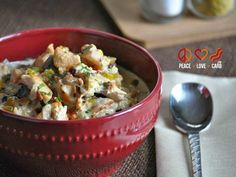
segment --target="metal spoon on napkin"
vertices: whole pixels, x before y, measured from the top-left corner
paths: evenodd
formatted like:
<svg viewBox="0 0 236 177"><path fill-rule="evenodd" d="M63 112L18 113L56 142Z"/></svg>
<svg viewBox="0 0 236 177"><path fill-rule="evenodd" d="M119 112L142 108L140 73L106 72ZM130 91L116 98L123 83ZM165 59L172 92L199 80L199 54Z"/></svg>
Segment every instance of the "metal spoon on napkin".
<svg viewBox="0 0 236 177"><path fill-rule="evenodd" d="M170 106L170 110L176 126L179 130L187 134L189 142L191 153L193 173L193 177L202 177L201 158L200 145L200 141L199 132L209 126L210 124L213 111L213 103L211 95L208 89L203 85L196 83L181 83L183 84L178 84L172 89L169 102Z"/></svg>

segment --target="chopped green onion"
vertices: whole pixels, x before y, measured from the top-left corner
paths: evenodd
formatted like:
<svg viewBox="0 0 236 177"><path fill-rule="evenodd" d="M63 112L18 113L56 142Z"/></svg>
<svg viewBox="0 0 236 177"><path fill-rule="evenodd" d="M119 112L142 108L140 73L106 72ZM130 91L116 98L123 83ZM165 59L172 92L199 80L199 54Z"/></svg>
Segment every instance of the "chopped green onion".
<svg viewBox="0 0 236 177"><path fill-rule="evenodd" d="M43 70L39 67L31 67L27 69L26 72L27 74L32 75L38 74Z"/></svg>
<svg viewBox="0 0 236 177"><path fill-rule="evenodd" d="M45 86L44 82L43 84L42 82L40 85L39 83L38 90L39 90Z"/></svg>
<svg viewBox="0 0 236 177"><path fill-rule="evenodd" d="M51 93L49 92L40 92L41 94L47 96L51 96Z"/></svg>
<svg viewBox="0 0 236 177"><path fill-rule="evenodd" d="M54 98L56 102L62 102L62 99L60 97L56 97Z"/></svg>
<svg viewBox="0 0 236 177"><path fill-rule="evenodd" d="M52 78L55 73L52 69L47 69L49 70L45 70L43 74L44 76L50 79Z"/></svg>
<svg viewBox="0 0 236 177"><path fill-rule="evenodd" d="M86 64L82 63L79 65L79 72L83 74L89 75L92 71L92 68L88 67Z"/></svg>
<svg viewBox="0 0 236 177"><path fill-rule="evenodd" d="M116 73L114 74L104 72L103 74L102 72L102 76L110 80L114 80L118 78L119 76L120 75Z"/></svg>

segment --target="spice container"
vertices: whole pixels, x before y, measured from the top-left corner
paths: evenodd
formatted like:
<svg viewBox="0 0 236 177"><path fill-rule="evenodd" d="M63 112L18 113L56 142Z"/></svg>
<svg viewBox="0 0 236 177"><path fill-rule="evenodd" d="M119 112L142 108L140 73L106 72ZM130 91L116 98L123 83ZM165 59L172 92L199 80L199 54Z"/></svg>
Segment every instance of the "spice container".
<svg viewBox="0 0 236 177"><path fill-rule="evenodd" d="M188 5L188 6L192 13L199 17L208 19L218 17L225 16L229 14L232 12L235 6L235 0L189 0Z"/></svg>
<svg viewBox="0 0 236 177"><path fill-rule="evenodd" d="M160 23L164 23L170 21L171 21L181 16L184 12L186 5L186 0L139 0L140 7L142 16L149 21L154 22Z"/></svg>

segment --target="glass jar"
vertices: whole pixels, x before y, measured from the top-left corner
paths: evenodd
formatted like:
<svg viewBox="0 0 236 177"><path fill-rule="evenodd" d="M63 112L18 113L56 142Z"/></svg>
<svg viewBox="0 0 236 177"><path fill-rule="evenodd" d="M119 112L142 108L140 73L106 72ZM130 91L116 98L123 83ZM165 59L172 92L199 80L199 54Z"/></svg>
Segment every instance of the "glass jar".
<svg viewBox="0 0 236 177"><path fill-rule="evenodd" d="M188 5L189 8L192 13L201 18L205 18L207 19L219 17L225 16L231 13L233 10L235 6L235 0L189 0Z"/></svg>
<svg viewBox="0 0 236 177"><path fill-rule="evenodd" d="M139 0L140 7L142 16L149 21L154 22L160 23L164 23L176 19L181 16L184 12L186 5L186 0Z"/></svg>

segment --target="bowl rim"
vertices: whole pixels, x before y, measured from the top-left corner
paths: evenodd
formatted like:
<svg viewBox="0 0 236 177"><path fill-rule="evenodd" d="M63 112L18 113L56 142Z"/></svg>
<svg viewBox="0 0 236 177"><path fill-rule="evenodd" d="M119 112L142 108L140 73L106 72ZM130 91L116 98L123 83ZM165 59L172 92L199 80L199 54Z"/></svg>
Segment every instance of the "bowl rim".
<svg viewBox="0 0 236 177"><path fill-rule="evenodd" d="M0 43L6 41L14 40L16 38L24 36L32 35L36 35L41 33L45 33L49 32L58 31L76 32L97 36L101 36L107 38L114 39L127 44L135 48L143 53L152 61L155 66L158 75L156 83L154 87L150 93L146 97L136 104L126 109L110 115L97 118L90 119L72 120L47 120L37 119L33 117L22 116L0 109L0 113L9 117L20 120L30 122L40 123L59 124L69 124L80 123L87 122L85 123L91 122L89 121L95 122L103 120L111 119L115 118L132 111L139 108L147 102L149 102L155 94L157 92L161 89L162 79L163 79L162 72L161 68L159 64L154 58L146 49L131 41L123 37L107 32L101 31L96 29L88 28L83 28L63 27L50 27L46 28L39 28L29 29L18 32L1 37L0 38Z"/></svg>

